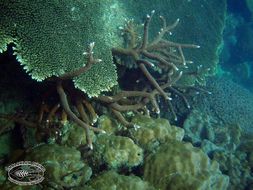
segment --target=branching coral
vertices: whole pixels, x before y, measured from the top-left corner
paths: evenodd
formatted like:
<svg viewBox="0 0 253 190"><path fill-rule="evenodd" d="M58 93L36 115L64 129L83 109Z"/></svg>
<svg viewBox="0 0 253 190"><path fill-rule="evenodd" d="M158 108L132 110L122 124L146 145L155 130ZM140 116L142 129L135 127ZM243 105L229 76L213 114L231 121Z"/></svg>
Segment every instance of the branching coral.
<svg viewBox="0 0 253 190"><path fill-rule="evenodd" d="M86 137L88 145L91 149L93 148L89 130L92 130L96 132L104 132L104 131L90 125L95 121L97 117L92 106L83 98L83 94L75 93L75 106L77 110L79 115L78 115L71 110L69 101L68 96L64 90L63 83L74 78L75 77L80 75L85 72L87 72L90 68L96 64L98 64L103 60L99 59L95 59L93 55L93 50L95 43L89 43L88 51L84 53L87 58L87 64L80 68L78 68L70 72L64 74L58 77L53 77L49 80L56 83L57 92L58 92L60 100L60 104L56 104L51 110L48 110L48 115L46 118L46 124L44 127L43 118L44 114L47 109L43 104L40 109L38 120L34 122L30 121L20 117L13 117L6 115L0 115L0 117L7 118L5 119L10 119L27 127L33 128L37 128L38 131L41 130L47 133L58 132L57 128L51 129L49 124L52 123L52 118L60 107L60 105L63 109L62 116L63 123L67 118L69 118L82 127L86 129ZM84 105L88 109L89 113L93 116L89 118L84 110Z"/></svg>
<svg viewBox="0 0 253 190"><path fill-rule="evenodd" d="M113 55L119 57L130 56L149 82L150 87L135 91L122 91L113 96L101 96L97 98L103 102L108 104L114 114L126 125L131 125L131 123L127 122L121 114L121 112L133 110L136 111L141 109L147 111L146 105L151 102L154 111L159 114L160 110L158 105L157 96L162 96L167 100L168 105L174 116L175 120L178 119L170 101L171 99L171 92L182 98L188 108L190 108L188 101L180 90L176 83L181 77L183 73L180 68L186 68L187 64L191 64L193 62L186 60L183 52L183 48L200 48L200 46L191 44L182 44L173 42L165 39L165 35L175 28L179 22L179 18L171 25L167 25L165 18L160 15L163 25L157 36L151 41L149 39L149 26L155 11L151 11L151 15L147 15L146 19L143 26L144 28L144 32L141 40L139 40L133 20L128 20L124 27L120 27L120 28L127 39L126 47L121 47L113 48L112 51ZM157 70L160 70L160 78L155 78L151 73ZM154 71L149 71L149 67ZM137 97L140 99L133 99Z"/></svg>
<svg viewBox="0 0 253 190"><path fill-rule="evenodd" d="M176 86L176 82L180 79L183 74L182 69L193 62L186 60L183 52L183 48L199 48L199 45L176 43L165 39L165 35L175 28L179 22L179 18L171 25L167 25L165 18L161 16L160 18L163 24L161 30L153 40L150 41L149 26L155 11L151 11L151 15L147 15L144 25L144 32L142 38L139 40L133 20L128 21L122 31L127 38L126 47L122 48L120 47L111 49L114 56L119 57L130 56L141 71L149 83L143 88L135 90L123 91L111 96L102 95L96 99L106 104L118 119L126 126L134 126L123 117L122 112L129 111L143 111L149 113L150 103L153 110L158 114L160 113L159 104L159 97L162 96L167 101L169 108L177 121L177 117L170 100L172 100L171 95L173 93L182 98L188 108L191 108L182 91L183 87ZM43 60L35 59L34 62L26 62L24 58L26 55L20 48L27 48L22 40L27 38L22 34L16 34L17 41L12 40L17 46L16 53L27 70L38 80L49 79L54 82L56 81L57 91L59 95L62 108L68 117L82 127L86 129L86 137L88 145L92 148L92 142L89 136L89 130L93 130L99 132L104 132L90 125L83 108L82 96L76 96L75 103L78 111L77 115L71 108L64 85L65 81L73 81L75 86L87 93L88 96L97 96L102 91L106 90L116 83L114 68L110 63L105 67L102 60L93 58L98 54L93 52L94 43L90 43L88 51L84 53L88 60L78 58L78 63L82 60L84 64L77 64L75 65L63 63L55 64L51 61L39 67L38 64ZM29 6L25 3L18 2L17 5L10 5L6 2L2 4L7 8L19 5L23 7ZM80 21L85 16L80 13L80 18L71 18L75 24L85 24ZM4 34L8 34L8 32L13 30L13 26L10 26L5 29L0 28L0 32ZM17 31L21 30L22 21L17 19ZM88 17L92 20L100 14L89 13ZM68 23L69 21L65 13L60 16L66 20L64 22ZM152 73L158 70L160 72L158 77L154 77ZM90 27L96 31L100 27L92 28L98 25L94 23ZM10 15L5 11L3 14L7 19ZM102 50L103 60L107 60L109 55L104 56ZM40 19L36 17L35 21L41 20L45 22L46 18ZM66 38L56 37L60 41ZM76 44L80 54L80 45ZM102 39L97 37L95 32L94 39ZM69 56L80 56L75 53ZM105 48L109 47L106 41ZM92 2L89 6L95 6ZM37 22L33 23L37 28ZM38 36L30 36L36 39ZM79 5L80 7L84 9L83 5ZM89 32L90 28L87 26L89 36ZM44 10L47 4L43 5ZM28 22L33 22L29 18ZM44 38L49 38L46 34ZM53 13L49 12L51 17ZM10 37L14 38L11 34Z"/></svg>
<svg viewBox="0 0 253 190"><path fill-rule="evenodd" d="M183 52L182 48L197 48L201 47L196 45L190 44L181 44L172 42L164 39L164 35L172 30L176 27L179 22L177 18L176 22L169 26L167 26L166 21L161 15L160 17L163 22L163 26L161 30L153 41L149 42L149 25L155 11L153 10L149 16L148 14L144 24L144 33L142 39L142 43L138 44L136 33L134 27L133 21L131 20L126 23L125 28L122 28L123 32L131 36L126 48L113 48L112 51L114 55L124 55L131 56L144 74L150 82L165 99L169 99L168 95L164 91L157 82L152 76L148 70L146 66L157 67L165 72L166 78L169 82L176 76L175 73L180 69L177 67L185 66L192 61L186 61Z"/></svg>

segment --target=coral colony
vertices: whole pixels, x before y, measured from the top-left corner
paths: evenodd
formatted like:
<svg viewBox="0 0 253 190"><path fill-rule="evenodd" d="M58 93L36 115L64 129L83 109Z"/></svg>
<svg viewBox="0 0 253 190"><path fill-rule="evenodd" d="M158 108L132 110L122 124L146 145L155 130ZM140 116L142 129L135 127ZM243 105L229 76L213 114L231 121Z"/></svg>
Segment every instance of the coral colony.
<svg viewBox="0 0 253 190"><path fill-rule="evenodd" d="M215 74L218 58L218 52L222 39L222 32L225 20L226 0L214 0L210 2L199 0L194 1L160 0L158 4L153 1L135 1L101 0L38 1L20 0L14 1L2 0L0 4L0 51L3 56L6 52L13 51L16 66L4 60L11 69L21 64L23 68L22 73L34 84L20 90L16 88L14 92L7 87L0 95L0 189L8 189L17 188L9 181L3 167L21 160L37 162L45 167L44 180L36 185L35 189L69 189L106 190L110 189L143 190L162 190L177 189L207 190L244 189L240 186L250 187L252 169L251 141L240 144L244 133L239 123L230 123L231 118L219 114L220 118L211 112L219 111L219 105L230 105L217 96L224 83L212 82L211 88L206 88L201 85L209 82L208 76ZM21 139L18 146L12 147L13 133ZM18 79L6 77L3 86ZM23 94L34 99L17 98ZM244 163L235 169L231 165ZM203 22L201 17L208 19ZM157 10L149 11L157 7Z"/></svg>

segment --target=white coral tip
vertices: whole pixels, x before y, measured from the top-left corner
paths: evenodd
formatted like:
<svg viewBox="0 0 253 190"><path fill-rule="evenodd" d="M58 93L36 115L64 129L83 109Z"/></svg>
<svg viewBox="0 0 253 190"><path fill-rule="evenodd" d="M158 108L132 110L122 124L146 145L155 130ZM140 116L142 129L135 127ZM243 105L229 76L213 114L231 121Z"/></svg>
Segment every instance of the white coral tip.
<svg viewBox="0 0 253 190"><path fill-rule="evenodd" d="M93 46L94 48L95 42L91 42L89 45L92 50Z"/></svg>
<svg viewBox="0 0 253 190"><path fill-rule="evenodd" d="M140 128L140 126L135 124L134 125L134 129L136 130Z"/></svg>
<svg viewBox="0 0 253 190"><path fill-rule="evenodd" d="M90 144L87 146L92 150L93 150L93 146L94 145Z"/></svg>

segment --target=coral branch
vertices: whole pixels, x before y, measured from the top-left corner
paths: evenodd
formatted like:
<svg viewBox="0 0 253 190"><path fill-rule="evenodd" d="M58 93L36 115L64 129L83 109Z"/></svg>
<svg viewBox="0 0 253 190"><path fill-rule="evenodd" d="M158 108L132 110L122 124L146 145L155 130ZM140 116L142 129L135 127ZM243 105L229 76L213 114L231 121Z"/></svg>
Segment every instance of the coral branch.
<svg viewBox="0 0 253 190"><path fill-rule="evenodd" d="M85 111L84 112L84 108L81 100L79 99L78 98L76 102L77 106L77 109L81 117L84 122L89 122L88 116L87 115ZM92 147L92 139L90 137L90 129L87 127L85 127L85 131L87 140L87 144L91 147Z"/></svg>
<svg viewBox="0 0 253 190"><path fill-rule="evenodd" d="M147 78L151 83L157 90L165 99L169 99L169 97L167 95L159 85L149 72L143 63L140 63L139 66L142 71Z"/></svg>
<svg viewBox="0 0 253 190"><path fill-rule="evenodd" d="M125 126L128 127L132 127L133 125L124 118L122 114L118 111L114 109L112 109L113 114L114 114L119 121Z"/></svg>
<svg viewBox="0 0 253 190"><path fill-rule="evenodd" d="M104 131L94 127L90 126L89 125L85 123L76 116L72 111L69 106L66 94L64 90L62 85L62 81L58 81L57 84L57 91L59 95L61 102L61 104L66 113L69 117L71 119L75 122L80 126L85 128L87 130L91 129L92 130L98 132L104 132ZM92 144L87 145L92 149L93 148ZM90 134L86 134L86 136L88 135ZM89 139L89 137L86 138Z"/></svg>
<svg viewBox="0 0 253 190"><path fill-rule="evenodd" d="M101 59L95 59L93 56L93 50L95 43L93 42L89 44L89 46L88 51L83 53L83 54L87 56L87 63L82 67L70 72L64 74L58 77L59 78L62 80L64 80L73 79L73 78L78 76L87 71L91 68L92 65L98 63L102 61Z"/></svg>
<svg viewBox="0 0 253 190"><path fill-rule="evenodd" d="M135 64L139 67L141 71L148 80L151 85L147 85L149 90L142 90L138 93L131 91L126 91L114 96L105 96L98 98L103 102L109 104L115 110L120 112L125 111L143 109L150 102L154 111L159 114L160 110L156 96L159 95L163 96L167 100L172 100L168 91L181 97L188 108L191 108L185 96L180 91L173 87L183 74L181 68L187 69L187 64L191 64L193 62L185 59L183 48L200 48L200 46L192 44L183 44L170 41L164 38L166 33L172 34L171 31L179 24L179 18L172 25L167 25L165 18L160 16L162 23L162 27L157 36L155 36L153 40L150 40L149 29L151 21L155 11L152 11L151 14L147 16L143 26L143 35L141 40L137 41L137 35L134 27L133 20L128 21L124 28L120 28L125 32L126 36L130 37L125 47L113 48L112 52L114 56L129 56L133 58ZM135 98L134 94L139 96L139 99L129 103L119 103L124 98L130 100ZM178 119L170 101L168 101L168 105L176 121ZM162 78L156 79L153 75L152 68L154 72L158 71ZM150 66L150 70L146 68Z"/></svg>

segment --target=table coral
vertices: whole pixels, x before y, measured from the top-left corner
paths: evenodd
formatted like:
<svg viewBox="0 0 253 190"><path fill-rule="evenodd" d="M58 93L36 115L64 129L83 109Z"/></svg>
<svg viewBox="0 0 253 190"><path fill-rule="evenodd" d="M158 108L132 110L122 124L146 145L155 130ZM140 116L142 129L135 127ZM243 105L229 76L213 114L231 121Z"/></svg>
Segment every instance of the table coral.
<svg viewBox="0 0 253 190"><path fill-rule="evenodd" d="M95 52L96 56L100 57L104 60L95 66L89 71L81 75L74 78L74 82L76 87L82 90L91 96L95 96L116 84L117 77L110 50L112 45L118 43L115 30L116 31L115 25L121 19L122 22L124 12L116 1L94 1L90 0L80 1L31 1L27 0L11 1L4 0L0 2L1 11L0 32L0 52L5 51L8 44L14 43L14 47L17 58L24 68L32 77L38 81L42 81L51 76L58 76L71 71L86 64L85 56L83 54L85 46L93 41L97 43L98 51ZM115 11L119 13L116 19L114 15ZM118 9L112 8L118 6Z"/></svg>

